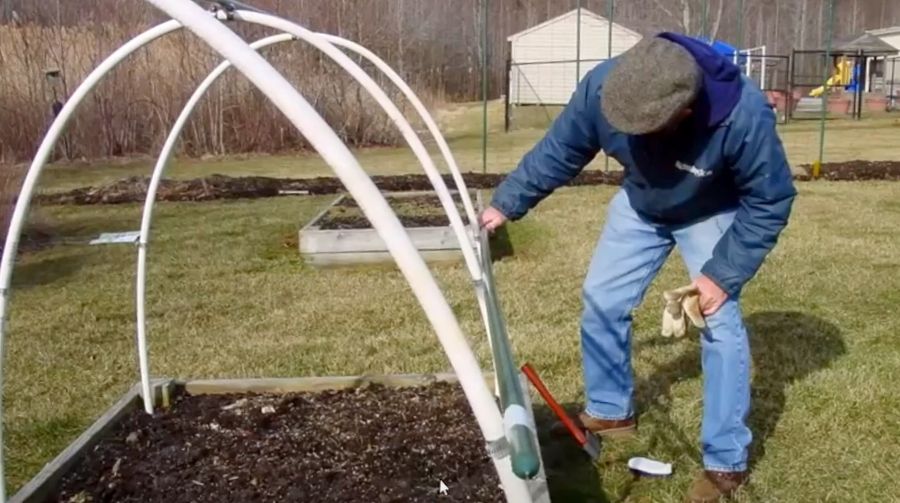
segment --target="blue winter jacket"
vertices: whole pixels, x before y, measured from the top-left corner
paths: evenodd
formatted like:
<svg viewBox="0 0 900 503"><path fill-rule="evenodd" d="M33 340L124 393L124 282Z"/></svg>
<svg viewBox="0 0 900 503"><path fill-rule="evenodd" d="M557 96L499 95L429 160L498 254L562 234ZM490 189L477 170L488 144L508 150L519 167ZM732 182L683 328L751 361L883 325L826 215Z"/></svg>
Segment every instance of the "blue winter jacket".
<svg viewBox="0 0 900 503"><path fill-rule="evenodd" d="M758 270L787 222L796 193L784 150L775 128L775 115L762 92L729 61L700 41L679 35L661 34L687 48L695 57L703 73L703 88L693 108L694 114L672 135L629 135L615 130L603 115L599 98L607 73L618 62L615 58L592 69L580 83L568 104L546 134L499 186L493 195L492 206L512 220L519 219L557 188L572 180L601 150L624 166L623 188L636 212L651 222L672 225L684 224L728 210L737 210L734 222L719 241L702 272L731 295L736 295Z"/></svg>

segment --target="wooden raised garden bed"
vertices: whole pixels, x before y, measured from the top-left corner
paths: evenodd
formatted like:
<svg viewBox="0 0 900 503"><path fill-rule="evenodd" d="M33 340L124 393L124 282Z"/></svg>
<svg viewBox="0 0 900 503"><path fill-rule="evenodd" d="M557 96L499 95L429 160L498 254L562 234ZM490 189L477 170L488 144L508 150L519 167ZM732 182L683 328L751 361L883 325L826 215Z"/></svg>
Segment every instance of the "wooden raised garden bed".
<svg viewBox="0 0 900 503"><path fill-rule="evenodd" d="M137 385L11 499L14 503L72 502L272 502L371 502L454 501L505 502L493 464L486 453L484 442L454 374L344 377L194 381L155 381L154 388L159 406L153 417L143 412ZM543 476L529 482L535 502L550 502ZM446 496L439 495L441 481L449 488Z"/></svg>
<svg viewBox="0 0 900 503"><path fill-rule="evenodd" d="M305 261L313 266L328 266L393 262L384 242L378 235L351 197L343 194L299 231L299 250ZM460 246L437 196L432 192L385 193L386 199L408 232L413 243L427 262L453 261L461 259ZM455 191L453 195L465 225L470 226L458 195ZM475 211L481 211L479 203Z"/></svg>

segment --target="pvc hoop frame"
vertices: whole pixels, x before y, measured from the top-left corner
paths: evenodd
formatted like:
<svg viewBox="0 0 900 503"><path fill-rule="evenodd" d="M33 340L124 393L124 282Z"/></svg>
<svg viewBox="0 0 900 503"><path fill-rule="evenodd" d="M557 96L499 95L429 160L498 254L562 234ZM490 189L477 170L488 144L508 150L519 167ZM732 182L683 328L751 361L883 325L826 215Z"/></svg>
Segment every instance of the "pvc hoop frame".
<svg viewBox="0 0 900 503"><path fill-rule="evenodd" d="M82 100L99 82L103 77L129 55L158 38L183 27L178 21L170 20L143 32L120 47L95 68L75 90L54 120L46 134L30 166L22 185L10 223L0 261L0 388L2 388L2 374L6 328L8 321L8 305L13 267L26 217L37 181L66 125ZM6 501L5 473L2 450L0 448L0 501ZM3 445L2 419L0 421L0 446ZM2 418L2 394L0 394L0 418ZM143 389L144 394L149 394L149 389Z"/></svg>
<svg viewBox="0 0 900 503"><path fill-rule="evenodd" d="M424 146L404 116L371 78L347 56L328 42L345 46L371 61L400 88L422 116L441 147L459 189L464 205L469 195L459 170L439 129L415 94L395 71L382 60L360 45L335 36L326 36L321 41L317 39L316 34L295 23L269 14L246 10L237 10L228 13L228 19L241 20L279 30L297 36L319 49L336 62L362 85L382 106L404 135L410 147L416 155L436 191L460 244L467 265L476 287L476 297L488 337L488 342L493 354L493 348L486 296L479 259L474 255L480 241L474 238L470 247L465 247L461 219L443 180ZM470 201L466 207L471 226L475 229L480 228ZM500 384L495 375L495 396L500 394Z"/></svg>
<svg viewBox="0 0 900 503"><path fill-rule="evenodd" d="M146 0L174 18L136 37L118 49L89 75L73 94L51 126L26 176L13 216L0 263L0 360L5 329L12 269L25 218L37 180L65 124L84 97L109 71L130 54L151 41L184 25L237 67L247 78L280 109L334 170L386 244L430 321L457 375L484 437L491 443L504 438L502 420L491 395L481 377L481 371L452 311L434 279L403 227L380 192L336 134L299 93L268 63L235 34L213 19L196 4L174 0ZM530 501L530 496L524 481L513 475L508 457L495 458L494 462L508 501ZM2 461L0 456L0 500L6 500Z"/></svg>
<svg viewBox="0 0 900 503"><path fill-rule="evenodd" d="M170 160L179 136L196 106L215 81L232 65L226 60L213 70L199 85L186 104L169 133L155 165L145 200L139 237L136 283L137 346L141 384L146 393L142 393L145 412L153 412L153 398L150 392L149 351L147 347L146 298L146 267L152 213L159 185L166 167ZM371 78L364 80L356 75L363 70L348 58L337 58L334 51L327 54L350 73L373 95L403 133L440 198L458 240L471 276L477 286L483 275L480 259L476 258L478 241L474 240L467 234L447 186L411 125ZM313 33L301 28L305 34L287 33L270 36L252 43L250 47L256 50L276 43L302 39L309 42L318 36L327 41L312 44L321 49L329 44L347 48L373 63L404 93L424 121L439 147L456 185L471 225L477 225L477 218L462 175L442 134L430 114L412 90L393 69L373 53L360 45L337 36ZM232 18L256 24L252 17L261 15L269 23L274 19L284 23L288 22L274 16L248 11L231 12ZM486 330L490 330L484 293L477 287L476 296ZM499 392L499 383L495 383L495 394Z"/></svg>
<svg viewBox="0 0 900 503"><path fill-rule="evenodd" d="M474 246L472 238L466 234L465 227L444 181L424 145L402 113L377 83L348 56L323 37L293 22L268 14L244 10L237 10L228 13L230 19L268 27L293 35L318 49L340 66L362 85L365 89L380 105L400 130L404 138L424 168L427 176L434 187L460 243L464 257L472 275L480 279L480 266L474 252Z"/></svg>
<svg viewBox="0 0 900 503"><path fill-rule="evenodd" d="M245 10L236 10L228 13L227 18L264 26L291 34L305 41L321 51L356 79L382 107L402 133L409 146L416 156L435 190L447 215L459 243L467 266L476 286L483 284L480 262L475 253L477 240L466 235L464 225L443 179L435 166L426 148L402 113L371 77L350 58L331 43L336 40L352 50L362 49L360 55L369 59L401 89L426 118L429 114L413 92L393 70L379 58L361 46L337 37L323 37L295 23L269 14ZM476 298L486 329L490 330L487 308L487 300L480 288L476 287ZM468 198L468 192L460 174L455 178L460 189L460 198ZM478 225L470 202L468 208L470 225ZM435 123L432 132L437 137L442 137ZM495 394L499 394L500 384L495 381ZM493 351L490 335L488 331L488 341Z"/></svg>

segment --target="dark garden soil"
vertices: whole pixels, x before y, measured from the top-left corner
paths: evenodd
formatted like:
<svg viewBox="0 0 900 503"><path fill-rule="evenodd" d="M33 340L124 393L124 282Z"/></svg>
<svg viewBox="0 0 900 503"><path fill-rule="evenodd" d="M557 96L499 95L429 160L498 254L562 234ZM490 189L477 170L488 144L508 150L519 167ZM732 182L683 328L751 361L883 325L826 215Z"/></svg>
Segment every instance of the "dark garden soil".
<svg viewBox="0 0 900 503"><path fill-rule="evenodd" d="M306 193L311 194L335 194L344 191L344 187L336 177L324 177L301 179L288 179L261 177L232 177L221 175L214 175L203 179L183 180L162 180L157 193L157 201L203 201L225 199L272 197L284 194ZM65 192L38 195L35 199L38 203L47 205L64 204L112 204L144 202L150 178L132 177L103 186L80 188ZM392 176L373 176L372 179L380 190L388 192L432 191L433 187L425 175L396 175ZM618 185L621 181L621 175L616 173L592 172L584 173L572 181L571 185L602 184ZM469 189L493 189L503 180L505 175L466 173L463 177ZM452 178L448 174L444 178L449 187L454 187Z"/></svg>
<svg viewBox="0 0 900 503"><path fill-rule="evenodd" d="M390 196L386 199L405 228L428 227L438 227L449 226L450 223L437 195L425 195L408 196ZM317 224L321 229L358 229L371 228L371 224L353 199L347 197L334 206L321 218ZM464 223L468 223L463 207L458 196L454 194L454 200Z"/></svg>
<svg viewBox="0 0 900 503"><path fill-rule="evenodd" d="M438 384L427 387L396 389L379 386L343 391L273 395L206 395L177 397L171 408L152 417L135 408L63 481L60 491L50 502L217 502L497 502L504 501L495 470L485 451L485 445L459 385ZM450 488L447 496L437 496L441 480Z"/></svg>
<svg viewBox="0 0 900 503"><path fill-rule="evenodd" d="M225 199L272 197L288 193L331 194L343 192L344 188L337 178L325 177L302 179L285 179L262 177L234 177L214 175L206 178L189 180L163 180L159 188L157 199L163 201L203 201ZM102 186L75 189L67 192L40 195L35 199L42 204L109 204L143 202L149 178L133 177ZM822 166L821 179L834 181L900 180L900 161L855 161L827 163ZM394 192L411 191L429 191L433 188L425 175L397 175L393 176L372 176L373 181L381 190ZM621 172L604 172L592 170L583 172L568 185L620 185L622 178ZM462 176L470 189L492 189L502 181L505 175L466 173ZM796 180L810 180L808 173L795 176ZM445 175L445 179L449 186L453 186L451 176ZM803 165L801 171L810 172L810 165Z"/></svg>
<svg viewBox="0 0 900 503"><path fill-rule="evenodd" d="M827 163L823 164L820 175L820 179L836 181L890 180L895 181L900 180L900 161L857 161ZM797 176L797 180L810 180L811 176ZM808 174L811 169L810 165L801 166Z"/></svg>

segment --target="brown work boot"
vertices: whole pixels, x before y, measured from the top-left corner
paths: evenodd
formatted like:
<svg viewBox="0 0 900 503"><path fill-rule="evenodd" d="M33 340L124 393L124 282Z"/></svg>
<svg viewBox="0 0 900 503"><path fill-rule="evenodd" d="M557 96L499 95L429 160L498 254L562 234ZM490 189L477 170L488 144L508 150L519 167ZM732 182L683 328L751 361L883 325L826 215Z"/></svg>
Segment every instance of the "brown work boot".
<svg viewBox="0 0 900 503"><path fill-rule="evenodd" d="M580 428L603 438L620 438L630 436L634 434L636 430L636 422L633 417L620 420L610 420L594 418L581 411L574 419L575 424ZM553 426L551 430L554 434L561 435L566 435L568 432L563 423L558 421Z"/></svg>
<svg viewBox="0 0 900 503"><path fill-rule="evenodd" d="M704 470L694 481L690 489L686 500L692 503L707 503L718 502L725 498L729 498L741 487L746 483L749 475L747 471L737 472L727 472Z"/></svg>

